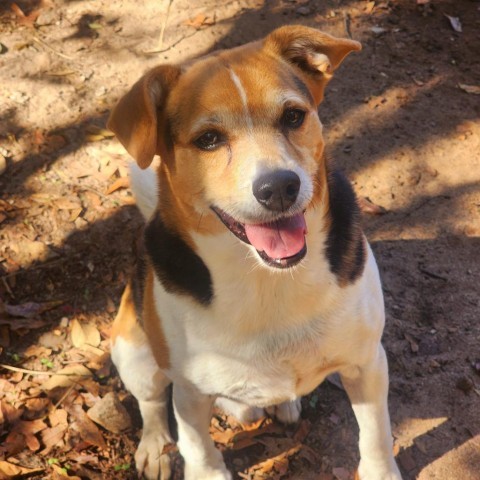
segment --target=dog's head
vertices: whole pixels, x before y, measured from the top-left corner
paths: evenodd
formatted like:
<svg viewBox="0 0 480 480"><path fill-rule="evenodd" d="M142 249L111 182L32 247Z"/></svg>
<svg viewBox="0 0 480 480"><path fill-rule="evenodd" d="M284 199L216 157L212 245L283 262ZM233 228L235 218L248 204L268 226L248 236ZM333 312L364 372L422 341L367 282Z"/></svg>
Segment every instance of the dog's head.
<svg viewBox="0 0 480 480"><path fill-rule="evenodd" d="M108 125L142 168L148 168L155 154L161 155L160 173L162 180L160 203L165 202L162 215L180 217L195 230L201 221L204 233L214 233L227 228L242 241L252 245L266 264L279 268L294 266L306 255L306 227L304 212L325 186L324 143L317 108L323 98L324 88L347 53L362 48L358 42L335 38L311 28L299 26L287 26L274 31L263 40L230 50L223 51L180 65L164 65L151 70L138 81L113 110Z"/></svg>

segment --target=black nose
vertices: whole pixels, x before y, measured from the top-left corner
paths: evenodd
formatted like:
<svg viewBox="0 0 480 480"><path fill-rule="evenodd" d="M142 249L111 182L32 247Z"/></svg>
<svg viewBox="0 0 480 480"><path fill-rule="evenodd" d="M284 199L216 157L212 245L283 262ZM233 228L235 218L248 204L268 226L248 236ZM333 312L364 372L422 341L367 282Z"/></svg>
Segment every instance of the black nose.
<svg viewBox="0 0 480 480"><path fill-rule="evenodd" d="M253 184L253 193L259 203L268 209L274 211L285 211L296 201L300 188L300 178L296 173L290 170L277 170L263 175L256 179Z"/></svg>

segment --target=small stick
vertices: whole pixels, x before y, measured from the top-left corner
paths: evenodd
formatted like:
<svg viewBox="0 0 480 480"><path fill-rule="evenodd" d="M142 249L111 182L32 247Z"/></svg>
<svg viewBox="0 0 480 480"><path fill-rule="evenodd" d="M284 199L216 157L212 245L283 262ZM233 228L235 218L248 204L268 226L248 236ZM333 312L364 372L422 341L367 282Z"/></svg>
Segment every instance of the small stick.
<svg viewBox="0 0 480 480"><path fill-rule="evenodd" d="M168 5L166 14L162 23L162 24L158 45L158 49L160 49L161 50L163 46L164 36L167 24L169 17L171 6L173 2L173 0L169 0L169 4Z"/></svg>
<svg viewBox="0 0 480 480"><path fill-rule="evenodd" d="M45 375L52 376L57 375L64 376L83 377L88 378L91 376L86 374L70 373L55 372L45 371L39 371L26 369L12 366L4 364L0 364L0 367L4 369L27 374L38 375Z"/></svg>
<svg viewBox="0 0 480 480"><path fill-rule="evenodd" d="M347 13L345 13L344 18L344 26L346 33L351 40L352 38L352 36L350 26L351 18L350 20L350 15Z"/></svg>
<svg viewBox="0 0 480 480"><path fill-rule="evenodd" d="M37 36L33 36L34 41L47 48L60 57L69 60L73 60L73 57L66 55L60 52L59 52L53 48L44 41L38 37Z"/></svg>

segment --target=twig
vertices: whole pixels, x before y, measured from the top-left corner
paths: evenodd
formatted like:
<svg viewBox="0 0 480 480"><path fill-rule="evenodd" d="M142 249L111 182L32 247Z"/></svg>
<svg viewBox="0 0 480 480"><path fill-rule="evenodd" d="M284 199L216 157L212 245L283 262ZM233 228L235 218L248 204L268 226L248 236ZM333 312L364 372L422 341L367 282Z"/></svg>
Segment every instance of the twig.
<svg viewBox="0 0 480 480"><path fill-rule="evenodd" d="M54 259L41 264L30 267L26 269L16 271L5 275L1 277L3 282L5 283L5 279L18 275L31 272L31 271L44 268L47 268L58 263L62 263L68 260L68 258L61 258L57 259Z"/></svg>
<svg viewBox="0 0 480 480"><path fill-rule="evenodd" d="M12 371L19 372L27 374L36 375L42 375L53 376L57 375L61 376L65 376L82 377L89 378L91 375L75 373L54 372L46 371L40 371L25 369L4 364L0 364L0 367Z"/></svg>
<svg viewBox="0 0 480 480"><path fill-rule="evenodd" d="M16 298L11 289L9 283L8 285L7 279L9 276L13 276L16 272L15 273L7 275L1 277L2 282L4 285L7 291L14 300Z"/></svg>
<svg viewBox="0 0 480 480"><path fill-rule="evenodd" d="M151 50L144 51L145 54L150 54L159 53L163 51L165 51L161 49L163 48L164 36L167 24L169 17L171 6L173 2L173 0L169 0L166 13L162 22L161 29L160 33L157 47L155 49Z"/></svg>
<svg viewBox="0 0 480 480"><path fill-rule="evenodd" d="M58 407L69 395L74 388L75 387L79 385L77 382L73 381L72 382L72 383L65 393L63 394L59 400L55 403L51 409L51 411L49 408L49 414L53 413ZM45 417L47 416L46 414Z"/></svg>
<svg viewBox="0 0 480 480"><path fill-rule="evenodd" d="M162 24L158 45L160 46L157 48L161 49L163 47L164 35L167 24L169 17L171 6L173 2L173 0L169 0L169 4L168 5L166 14L162 23Z"/></svg>
<svg viewBox="0 0 480 480"><path fill-rule="evenodd" d="M60 52L59 52L53 48L44 41L38 37L37 36L33 36L33 40L36 42L52 51L54 53L62 58L69 60L73 60L73 57L66 55Z"/></svg>
<svg viewBox="0 0 480 480"><path fill-rule="evenodd" d="M432 278L445 281L449 281L448 280L447 278L434 273L420 266L418 267L420 272Z"/></svg>
<svg viewBox="0 0 480 480"><path fill-rule="evenodd" d="M167 51L173 48L179 44L182 41L191 37L196 34L199 30L195 30L194 32L188 35L184 35L172 44L166 48L159 50L146 51L143 53L148 54L153 54L162 53Z"/></svg>
<svg viewBox="0 0 480 480"><path fill-rule="evenodd" d="M352 39L352 36L350 27L351 19L349 14L347 13L345 13L344 18L344 25L345 31L349 38Z"/></svg>

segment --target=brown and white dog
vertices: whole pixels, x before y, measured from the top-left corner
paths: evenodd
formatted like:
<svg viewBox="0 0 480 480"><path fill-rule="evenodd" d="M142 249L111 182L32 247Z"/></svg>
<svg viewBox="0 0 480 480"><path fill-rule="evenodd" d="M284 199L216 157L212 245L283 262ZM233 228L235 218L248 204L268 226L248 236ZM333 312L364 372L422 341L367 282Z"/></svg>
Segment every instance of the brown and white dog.
<svg viewBox="0 0 480 480"><path fill-rule="evenodd" d="M361 459L358 472L362 480L399 480L401 476L392 455L392 440L387 402L388 378L386 355L380 341L384 323L384 308L378 270L370 248L360 229L357 202L349 182L325 159L321 122L316 111L332 74L349 52L361 50L359 42L335 38L305 26L288 26L276 30L263 40L212 54L187 63L160 66L146 73L116 105L108 124L138 164L132 170L132 185L139 207L147 221L142 254L135 275L124 293L112 334L112 358L126 386L138 400L145 427L136 455L137 469L149 479L170 477L168 457L161 454L165 445L172 441L167 422L167 387L173 382L173 405L178 427L178 447L185 460L186 480L223 480L232 478L208 433L213 402L248 421L266 411L286 422L295 422L300 416L300 398L318 386L330 373L339 372L359 423ZM156 153L162 158L157 169L149 168Z"/></svg>

